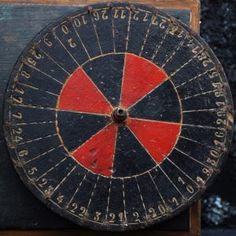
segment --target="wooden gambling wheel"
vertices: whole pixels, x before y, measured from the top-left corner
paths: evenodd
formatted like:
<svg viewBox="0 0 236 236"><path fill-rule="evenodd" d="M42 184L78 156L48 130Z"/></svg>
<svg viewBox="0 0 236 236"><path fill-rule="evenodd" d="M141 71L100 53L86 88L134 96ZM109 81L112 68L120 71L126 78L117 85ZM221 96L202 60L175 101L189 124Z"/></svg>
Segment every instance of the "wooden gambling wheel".
<svg viewBox="0 0 236 236"><path fill-rule="evenodd" d="M197 199L219 170L229 147L232 131L232 103L228 84L221 66L212 52L203 40L184 25L171 17L154 8L139 4L117 3L104 3L81 8L76 12L59 20L41 32L29 44L20 57L11 76L6 94L4 129L10 154L17 171L24 182L36 196L56 212L78 224L92 229L118 231L142 228L164 220L180 212Z"/></svg>

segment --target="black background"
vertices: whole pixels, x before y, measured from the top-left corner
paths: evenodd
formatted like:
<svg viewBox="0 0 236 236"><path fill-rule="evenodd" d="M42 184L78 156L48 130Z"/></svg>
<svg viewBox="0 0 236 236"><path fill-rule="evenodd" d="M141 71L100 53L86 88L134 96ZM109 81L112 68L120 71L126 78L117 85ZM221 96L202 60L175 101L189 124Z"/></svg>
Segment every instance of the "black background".
<svg viewBox="0 0 236 236"><path fill-rule="evenodd" d="M210 46L216 54L223 65L229 81L234 100L234 104L236 104L236 0L202 0L201 25L201 36L208 42ZM213 185L210 187L205 195L208 196L208 195L217 194L223 198L223 200L229 201L231 205L236 206L236 133L234 133L233 144L227 161L225 164L222 172L217 178ZM232 217L227 221L225 223L225 227L236 227L236 217ZM236 125L234 125L234 131L236 131Z"/></svg>

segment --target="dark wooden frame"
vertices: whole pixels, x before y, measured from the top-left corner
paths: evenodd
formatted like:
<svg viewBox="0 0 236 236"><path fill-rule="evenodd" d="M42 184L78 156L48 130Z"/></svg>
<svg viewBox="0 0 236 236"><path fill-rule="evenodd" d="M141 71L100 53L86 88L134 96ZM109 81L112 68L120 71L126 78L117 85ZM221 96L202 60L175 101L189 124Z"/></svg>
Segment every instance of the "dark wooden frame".
<svg viewBox="0 0 236 236"><path fill-rule="evenodd" d="M159 8L176 9L186 9L191 11L191 26L194 31L199 32L200 28L200 0L127 0L125 1L132 2L149 4ZM100 2L109 2L113 0L0 0L0 5L1 3L14 4L46 4L55 5L53 4L62 5L82 5L95 3ZM115 0L118 1L122 1L120 0Z"/></svg>
<svg viewBox="0 0 236 236"><path fill-rule="evenodd" d="M101 234L104 236L118 235L119 234L123 236L141 236L145 234L149 236L200 236L201 234L201 226L200 228L201 223L200 221L201 205L200 201L198 201L189 209L190 211L190 230L189 232L183 231L178 231L172 232L166 231L150 230L146 230L118 233L102 232L89 230L85 229L73 230L68 229L64 230L6 230L0 231L0 236L79 236L77 235L86 236L98 236L96 235Z"/></svg>
<svg viewBox="0 0 236 236"><path fill-rule="evenodd" d="M136 2L148 4L155 6L159 8L176 9L185 9L191 11L191 27L194 31L199 33L200 29L200 0L126 0L132 2ZM186 232L187 231L164 231L152 230L129 232L120 233L124 236L140 236L144 234L148 234L148 236L152 236L156 235L161 236L201 236L201 222L200 218L201 212L201 202L199 201L189 208L190 214L190 231ZM0 230L0 236L68 236L66 235L75 236L79 235L84 236L96 236L99 232L90 230L82 229L76 230L67 229L63 230ZM0 4L32 4L67 5L81 5L90 4L98 2L108 2L113 0L55 0L0 0ZM109 236L112 234L108 232L101 232L105 236ZM111 233L114 234L120 234L118 233Z"/></svg>

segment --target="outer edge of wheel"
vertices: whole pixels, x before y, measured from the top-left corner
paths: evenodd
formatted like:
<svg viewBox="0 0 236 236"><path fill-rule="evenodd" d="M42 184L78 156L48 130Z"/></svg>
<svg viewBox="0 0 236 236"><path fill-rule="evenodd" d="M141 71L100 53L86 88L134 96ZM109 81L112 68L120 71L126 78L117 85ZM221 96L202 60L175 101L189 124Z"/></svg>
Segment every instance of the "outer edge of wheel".
<svg viewBox="0 0 236 236"><path fill-rule="evenodd" d="M45 204L52 210L62 216L67 218L83 227L90 226L88 227L95 230L104 231L111 231L111 226L108 224L90 223L86 219L82 220L78 220L69 213L60 209L54 204L48 200L47 200L41 193L39 197L39 192L36 188L28 179L25 174L23 169L18 166L13 161L13 164L20 178L30 191L40 200ZM10 93L9 88L17 71L16 70L20 63L22 59L25 52L27 52L34 42L36 42L40 35L52 28L59 22L68 18L64 16L59 18L53 23L48 25L35 36L27 45L19 57L13 68L15 68L10 75L10 79L7 84L6 88L6 92L4 95L4 102ZM227 149L224 154L220 159L224 161L220 164L222 166L225 162L227 158L226 157L229 152L229 147L232 139L233 133L232 127L233 121L233 102L229 87L227 85L227 92L226 96L228 100L228 111L232 116L232 120L228 126L227 134L228 136L226 145ZM194 199L189 200L185 205L180 208L170 215L162 217L161 221L172 218L188 208L190 206L202 195L206 188L199 190L195 196L194 194ZM138 230L155 224L160 221L156 220L145 224L134 225L124 226L122 229L121 225L112 225L112 230L115 231ZM219 60L218 60L213 52L209 47L207 43L197 34L191 30L185 25L178 21L187 31L196 36L198 41L199 41L208 48L208 52L210 52L212 57L220 64ZM3 104L4 114L4 125L3 123L5 137L9 134L7 125L5 122L8 118L7 107L6 109L7 102ZM152 10L153 12L154 9L162 15L170 17L168 15L152 7L141 4L135 4ZM207 187L211 185L215 178L218 173L213 173L211 177L206 186ZM14 155L14 149L9 148L9 141L6 137L6 142L10 156ZM92 7L103 6L107 6L107 3L102 3L98 4L90 5ZM86 7L79 8L75 13L85 10L89 6L84 6ZM225 74L222 67L221 68L223 76L224 81L227 82ZM128 3L122 3L126 5Z"/></svg>

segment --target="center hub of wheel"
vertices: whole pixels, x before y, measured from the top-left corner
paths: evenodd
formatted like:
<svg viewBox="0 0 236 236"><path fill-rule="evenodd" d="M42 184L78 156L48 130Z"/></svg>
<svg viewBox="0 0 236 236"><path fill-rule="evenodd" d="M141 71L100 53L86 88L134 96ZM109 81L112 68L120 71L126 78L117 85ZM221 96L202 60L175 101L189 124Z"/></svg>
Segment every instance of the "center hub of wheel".
<svg viewBox="0 0 236 236"><path fill-rule="evenodd" d="M121 123L125 122L128 116L128 114L126 110L122 108L119 108L119 107L115 109L112 114L112 118L115 123Z"/></svg>

